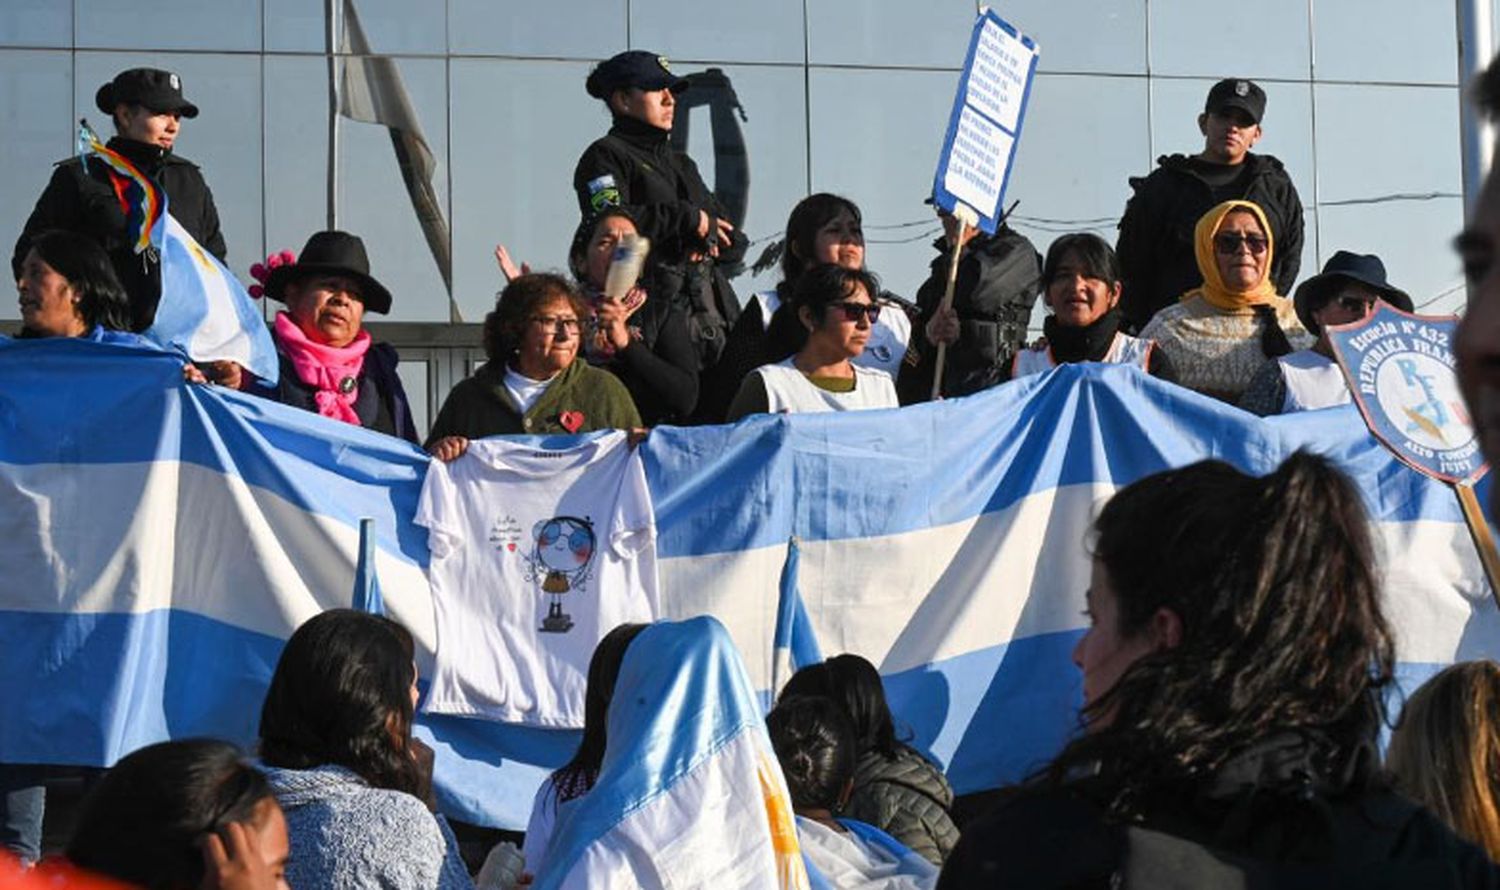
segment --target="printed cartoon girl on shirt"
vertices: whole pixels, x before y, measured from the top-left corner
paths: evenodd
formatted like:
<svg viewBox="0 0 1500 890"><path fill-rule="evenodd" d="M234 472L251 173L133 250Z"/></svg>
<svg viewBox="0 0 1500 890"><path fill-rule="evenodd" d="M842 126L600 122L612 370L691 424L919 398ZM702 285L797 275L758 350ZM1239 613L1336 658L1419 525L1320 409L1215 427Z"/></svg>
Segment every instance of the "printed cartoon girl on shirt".
<svg viewBox="0 0 1500 890"><path fill-rule="evenodd" d="M537 523L533 530L534 548L528 560L531 568L527 580L540 582L541 591L549 596L549 609L540 631L563 634L572 628L571 616L562 611L562 594L582 587L590 578L597 541L592 522L585 518L558 516Z"/></svg>

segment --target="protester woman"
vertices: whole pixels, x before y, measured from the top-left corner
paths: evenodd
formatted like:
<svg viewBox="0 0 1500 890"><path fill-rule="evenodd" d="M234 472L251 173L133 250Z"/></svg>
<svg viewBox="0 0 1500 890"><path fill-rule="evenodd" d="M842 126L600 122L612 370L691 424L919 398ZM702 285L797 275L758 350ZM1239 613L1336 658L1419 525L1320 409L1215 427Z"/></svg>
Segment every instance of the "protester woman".
<svg viewBox="0 0 1500 890"><path fill-rule="evenodd" d="M569 268L589 306L583 330L583 352L590 364L611 371L625 384L646 426L688 422L699 395L698 358L690 336L686 312L667 300L653 299L638 281L622 299L606 299L603 292L616 247L627 238L639 235L639 228L630 212L621 207L608 207L579 224L569 251ZM516 268L502 245L495 253L508 282L530 271L527 267Z"/></svg>
<svg viewBox="0 0 1500 890"><path fill-rule="evenodd" d="M1481 851L1456 837L1436 818L1383 786L1377 747L1395 662L1393 634L1381 610L1378 563L1359 490L1324 458L1298 452L1267 477L1251 477L1222 462L1208 461L1142 478L1112 496L1095 522L1092 577L1087 596L1089 627L1072 654L1082 673L1083 730L1039 776L969 827L945 867L939 887L1050 886L1162 886L1168 874L1174 886L1500 886L1500 873Z"/></svg>
<svg viewBox="0 0 1500 890"><path fill-rule="evenodd" d="M617 377L578 359L584 322L590 307L572 284L558 275L538 273L521 276L510 282L498 297L496 307L485 319L483 338L488 362L453 388L433 422L426 448L440 459L451 460L466 452L469 439L501 434L573 434L609 429L635 429L642 422L628 391Z"/></svg>
<svg viewBox="0 0 1500 890"><path fill-rule="evenodd" d="M879 291L878 282L870 272L827 263L815 266L801 275L788 303L780 308L770 327L771 352L781 360L759 367L744 379L727 415L731 422L752 413L815 412L898 407L893 381L885 372L863 367L852 361L863 353L883 309L873 298Z"/></svg>
<svg viewBox="0 0 1500 890"><path fill-rule="evenodd" d="M579 746L571 760L549 776L537 793L525 834L523 851L526 872L535 875L544 867L547 848L560 813L573 801L587 793L597 780L606 749L609 707L627 648L647 625L641 624L623 624L610 631L597 645L590 661L585 696L585 721Z"/></svg>
<svg viewBox="0 0 1500 890"><path fill-rule="evenodd" d="M30 240L30 246L22 261L17 283L21 321L20 338L67 337L130 345L143 344L143 338L129 332L129 308L125 293L104 250L89 237L62 230L54 230L39 234Z"/></svg>
<svg viewBox="0 0 1500 890"><path fill-rule="evenodd" d="M1121 294L1121 266L1112 248L1103 239L1089 232L1060 236L1050 245L1043 268L1042 293L1049 312L1043 323L1044 342L1018 352L1011 362L1010 378L1045 372L1063 363L1096 362L1133 365L1164 379L1173 380L1170 361L1151 341L1131 336L1120 331L1122 316L1117 307ZM938 319L955 340L958 333L957 317L951 315Z"/></svg>
<svg viewBox="0 0 1500 890"><path fill-rule="evenodd" d="M1204 284L1184 296L1181 302L1159 311L1140 333L1142 339L1153 340L1171 361L1179 384L1233 404L1237 402L1261 366L1267 361L1313 345L1314 339L1298 320L1292 301L1276 293L1270 274L1274 245L1265 213L1251 201L1226 201L1209 210L1198 222L1194 232L1195 253Z"/></svg>
<svg viewBox="0 0 1500 890"><path fill-rule="evenodd" d="M842 196L821 192L804 198L792 210L787 221L780 257L781 281L775 288L754 293L729 336L721 366L725 380L736 387L751 370L774 359L768 352L767 331L774 313L789 298L803 272L816 265L828 262L858 271L865 267L865 247L861 213L857 205ZM914 306L887 291L877 296L884 309L873 327L865 350L855 360L856 364L884 371L894 379L901 367L911 335Z"/></svg>
<svg viewBox="0 0 1500 890"><path fill-rule="evenodd" d="M261 712L259 752L272 788L285 813L292 844L286 874L292 887L468 888L472 886L450 827L431 807L431 751L412 737L412 720L418 697L412 638L406 628L384 617L343 609L324 612L308 620L293 633L279 659Z"/></svg>
<svg viewBox="0 0 1500 890"><path fill-rule="evenodd" d="M1483 848L1491 858L1500 862L1500 665L1488 660L1459 663L1446 668L1422 685L1407 701L1391 739L1386 763L1398 790L1431 811L1465 839Z"/></svg>
<svg viewBox="0 0 1500 890"><path fill-rule="evenodd" d="M289 849L287 823L263 774L244 760L235 746L216 740L198 739L161 743L139 749L116 763L90 792L77 817L65 854L68 864L148 890L196 890L214 888L241 890L288 890L285 868Z"/></svg>
<svg viewBox="0 0 1500 890"><path fill-rule="evenodd" d="M798 839L807 860L829 886L869 888L873 890L925 890L935 885L938 868L878 828L845 815L855 773L854 731L840 704L820 696L793 695L782 699L766 718L768 732L788 786L796 816Z"/></svg>
<svg viewBox="0 0 1500 890"><path fill-rule="evenodd" d="M875 826L934 864L940 866L957 841L960 833L950 814L954 795L942 771L913 748L898 739L880 675L873 664L856 654L842 654L797 671L782 690L782 697L813 695L826 697L838 703L850 721L854 740L855 765L852 790L843 814Z"/></svg>
<svg viewBox="0 0 1500 890"><path fill-rule="evenodd" d="M392 301L389 291L372 276L364 245L360 237L339 231L323 231L311 236L295 262L276 265L267 275L263 291L268 297L283 302L288 309L277 314L272 330L280 360L279 382L272 389L229 363L216 364L219 381L334 419L416 442L418 438L405 392L396 370L399 358L392 345L375 342L363 326L364 312L389 313Z"/></svg>

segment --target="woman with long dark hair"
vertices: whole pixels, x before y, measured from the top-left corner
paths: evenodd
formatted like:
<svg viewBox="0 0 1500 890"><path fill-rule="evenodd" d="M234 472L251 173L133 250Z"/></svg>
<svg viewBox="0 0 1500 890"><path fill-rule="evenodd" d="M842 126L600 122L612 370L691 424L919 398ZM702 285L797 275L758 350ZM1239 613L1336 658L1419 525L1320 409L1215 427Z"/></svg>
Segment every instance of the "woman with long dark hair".
<svg viewBox="0 0 1500 890"><path fill-rule="evenodd" d="M597 779L606 749L609 707L625 654L631 643L648 625L644 624L622 624L607 633L596 647L589 663L585 697L585 721L581 741L572 759L552 774L537 793L524 839L523 853L526 873L537 874L544 865L549 840L560 810L564 805L588 793Z"/></svg>
<svg viewBox="0 0 1500 890"><path fill-rule="evenodd" d="M247 762L234 744L210 739L191 739L145 746L122 759L93 787L79 812L64 854L69 864L149 890L198 890L202 888L287 889L284 873L288 850L287 824L264 775Z"/></svg>
<svg viewBox="0 0 1500 890"><path fill-rule="evenodd" d="M35 236L21 262L17 283L22 324L20 338L73 337L109 343L140 344L143 339L130 332L130 308L126 294L104 249L89 237L64 230L53 230Z"/></svg>
<svg viewBox="0 0 1500 890"><path fill-rule="evenodd" d="M843 814L881 829L929 861L940 866L959 839L959 831L950 814L954 794L941 770L910 746L899 739L878 670L864 657L846 653L798 670L782 690L781 699L809 695L825 696L841 705L853 729L855 763L852 789Z"/></svg>
<svg viewBox="0 0 1500 890"><path fill-rule="evenodd" d="M1483 853L1383 785L1377 746L1395 662L1394 637L1382 612L1378 568L1364 506L1354 485L1324 458L1299 452L1266 477L1252 477L1222 462L1208 461L1146 477L1115 493L1098 516L1088 601L1089 628L1073 652L1083 677L1083 732L1040 775L966 830L944 871L940 887L1043 886L1157 886L1169 868L1177 886L1214 886L1230 872L1246 886L1450 886L1500 886L1500 876Z"/></svg>
<svg viewBox="0 0 1500 890"><path fill-rule="evenodd" d="M412 636L404 627L388 618L340 608L324 612L305 622L290 638L278 662L261 712L259 752L274 791L286 815L293 850L286 870L293 887L380 886L420 888L468 888L472 885L447 822L431 810L431 752L412 737L412 723L418 696Z"/></svg>

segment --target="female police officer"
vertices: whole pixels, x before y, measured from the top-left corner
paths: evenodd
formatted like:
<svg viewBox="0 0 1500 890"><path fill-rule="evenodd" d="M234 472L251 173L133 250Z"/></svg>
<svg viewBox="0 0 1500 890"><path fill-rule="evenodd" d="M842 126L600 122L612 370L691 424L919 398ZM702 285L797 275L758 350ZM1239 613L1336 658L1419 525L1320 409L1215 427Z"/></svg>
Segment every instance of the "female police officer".
<svg viewBox="0 0 1500 890"><path fill-rule="evenodd" d="M604 102L614 120L608 133L585 149L573 178L581 212L585 217L615 204L628 210L653 247L645 281L653 299L670 300L685 311L705 377L711 379L728 329L739 314L739 303L719 265L739 263L749 243L726 217L726 210L703 181L692 159L672 148L669 141L678 95L689 83L671 73L666 59L653 53L635 50L618 54L597 66L585 81L588 94ZM701 398L698 415L718 418L724 405L711 405ZM718 392L718 387L706 386L703 393Z"/></svg>

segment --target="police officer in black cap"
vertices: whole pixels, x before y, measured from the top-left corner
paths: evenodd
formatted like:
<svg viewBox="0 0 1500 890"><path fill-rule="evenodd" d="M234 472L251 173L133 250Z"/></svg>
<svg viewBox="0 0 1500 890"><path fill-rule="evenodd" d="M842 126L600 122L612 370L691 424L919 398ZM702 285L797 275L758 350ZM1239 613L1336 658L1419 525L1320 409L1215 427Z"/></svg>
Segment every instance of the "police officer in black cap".
<svg viewBox="0 0 1500 890"><path fill-rule="evenodd" d="M1256 83L1235 77L1213 85L1197 122L1204 137L1204 150L1192 156L1177 154L1158 158L1159 167L1148 176L1129 180L1134 192L1120 222L1116 250L1123 271L1123 290L1120 305L1127 329L1138 332L1154 314L1203 282L1194 254L1193 228L1206 211L1228 199L1254 201L1267 215L1276 249L1270 274L1278 293L1290 294L1299 272L1304 230L1303 207L1293 183L1278 158L1249 151L1261 137L1267 96Z"/></svg>
<svg viewBox="0 0 1500 890"><path fill-rule="evenodd" d="M133 68L120 73L96 92L96 107L111 117L117 134L107 144L164 188L171 216L208 251L224 261L227 251L213 197L197 166L172 152L182 118L196 118L199 108L183 96L181 80L175 73L153 68ZM140 332L152 324L160 297L159 265L153 256L137 255L127 241L125 212L111 182L114 175L98 158L90 158L87 168L75 157L60 162L27 221L13 253L13 271L18 271L34 236L50 229L63 229L91 236L104 246L130 299L132 329Z"/></svg>
<svg viewBox="0 0 1500 890"><path fill-rule="evenodd" d="M597 66L585 81L588 94L604 102L614 120L608 133L585 150L575 170L574 184L581 212L586 217L614 204L627 208L652 246L646 278L649 300L671 300L686 311L706 380L697 416L718 419L725 405L709 405L722 388L710 384L728 329L739 315L739 303L720 266L741 263L749 242L728 218L725 208L704 183L694 162L684 153L675 152L669 142L678 94L688 87L688 81L673 74L666 59L653 53L636 50L620 53Z"/></svg>

